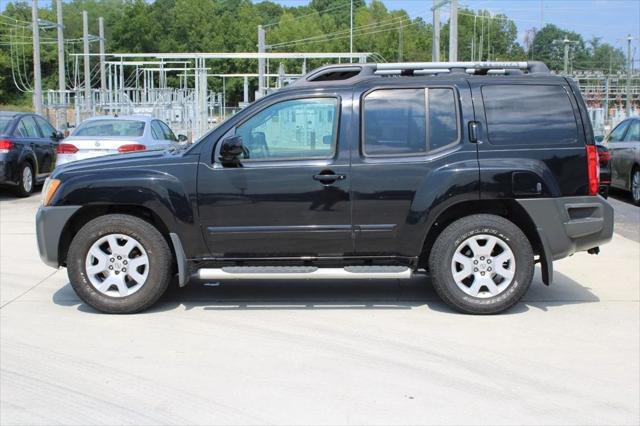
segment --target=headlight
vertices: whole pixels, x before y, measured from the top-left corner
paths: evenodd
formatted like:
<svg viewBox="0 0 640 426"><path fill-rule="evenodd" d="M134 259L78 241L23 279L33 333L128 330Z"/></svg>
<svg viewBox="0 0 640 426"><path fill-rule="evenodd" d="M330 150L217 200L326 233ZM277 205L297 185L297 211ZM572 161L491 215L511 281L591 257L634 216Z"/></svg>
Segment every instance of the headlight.
<svg viewBox="0 0 640 426"><path fill-rule="evenodd" d="M48 206L50 202L60 185L61 181L57 179L53 179L47 178L45 181L42 192L42 203L44 207Z"/></svg>

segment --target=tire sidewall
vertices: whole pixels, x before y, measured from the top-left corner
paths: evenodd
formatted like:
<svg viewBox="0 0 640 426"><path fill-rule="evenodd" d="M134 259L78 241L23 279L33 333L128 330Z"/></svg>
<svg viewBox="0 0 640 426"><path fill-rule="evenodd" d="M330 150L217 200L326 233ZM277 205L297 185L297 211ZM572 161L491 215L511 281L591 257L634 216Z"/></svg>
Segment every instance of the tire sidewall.
<svg viewBox="0 0 640 426"><path fill-rule="evenodd" d="M27 161L19 167L18 186L17 190L19 196L24 197L28 197L33 193L35 184L35 179L34 168ZM31 186L30 190L25 190L25 182L23 181L24 171L28 167L31 171Z"/></svg>
<svg viewBox="0 0 640 426"><path fill-rule="evenodd" d="M459 310L466 313L491 314L500 312L509 308L519 301L528 289L532 280L534 267L531 246L522 232L510 222L504 220L505 223L494 223L490 220L486 220L487 224L481 225L471 223L452 224L452 234L436 244L434 249L443 251L431 267L435 287L445 300ZM500 239L508 245L514 255L516 266L513 280L506 289L496 296L488 298L477 298L469 295L459 288L453 277L451 270L452 259L458 247L467 239L480 234L492 235Z"/></svg>
<svg viewBox="0 0 640 426"><path fill-rule="evenodd" d="M80 298L86 303L103 312L112 313L133 313L145 308L157 300L165 290L168 282L171 262L167 255L166 242L155 228L140 219L121 219L127 216L122 216L117 220L103 220L99 218L90 222L81 229L72 242L67 258L68 275L72 286ZM149 259L149 273L145 282L139 290L129 296L121 297L114 297L103 294L94 287L89 280L86 270L86 257L91 246L100 238L109 234L124 234L137 240L144 248ZM158 235L148 235L154 233Z"/></svg>

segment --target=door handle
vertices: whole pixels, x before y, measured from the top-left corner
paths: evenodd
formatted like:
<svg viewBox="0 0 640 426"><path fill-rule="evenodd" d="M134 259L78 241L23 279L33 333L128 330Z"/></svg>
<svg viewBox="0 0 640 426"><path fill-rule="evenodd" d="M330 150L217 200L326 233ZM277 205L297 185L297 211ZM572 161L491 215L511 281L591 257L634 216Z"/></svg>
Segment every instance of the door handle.
<svg viewBox="0 0 640 426"><path fill-rule="evenodd" d="M343 174L336 174L331 171L324 171L319 174L313 175L313 179L320 182L324 185L330 185L334 183L339 180L344 180L347 176Z"/></svg>

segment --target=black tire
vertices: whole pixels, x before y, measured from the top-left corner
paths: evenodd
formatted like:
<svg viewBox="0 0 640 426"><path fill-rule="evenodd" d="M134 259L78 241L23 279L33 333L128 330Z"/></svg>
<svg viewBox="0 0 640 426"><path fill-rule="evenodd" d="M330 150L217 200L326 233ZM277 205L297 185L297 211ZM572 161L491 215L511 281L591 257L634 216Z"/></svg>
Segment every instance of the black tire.
<svg viewBox="0 0 640 426"><path fill-rule="evenodd" d="M73 288L82 301L102 312L114 314L127 314L141 311L151 306L160 298L167 288L171 279L172 255L167 242L156 228L149 223L137 217L121 214L111 214L96 218L84 225L72 240L67 257L67 266L69 279ZM127 296L121 297L114 297L101 293L91 283L87 275L85 264L87 253L95 241L108 234L123 234L135 238L144 248L149 259L149 271L146 279L138 291Z"/></svg>
<svg viewBox="0 0 640 426"><path fill-rule="evenodd" d="M33 193L35 185L35 177L34 170L31 164L26 161L19 166L18 185L16 191L17 196L22 197L29 197ZM31 182L24 181L25 169L30 170Z"/></svg>
<svg viewBox="0 0 640 426"><path fill-rule="evenodd" d="M509 309L519 301L527 291L531 283L534 272L534 258L530 242L521 230L511 222L499 216L484 214L479 214L465 217L454 222L444 229L435 242L431 250L429 258L429 269L434 288L443 301L456 310L468 314L495 314ZM486 298L474 297L466 293L456 285L452 270L452 261L458 247L466 240L471 237L480 234L486 234L497 237L510 248L515 259L515 269L513 278L503 291L495 296Z"/></svg>
<svg viewBox="0 0 640 426"><path fill-rule="evenodd" d="M629 187L630 187L631 196L632 200L635 205L640 206L640 194L639 189L633 187L640 182L640 167L635 166L630 175L630 183Z"/></svg>

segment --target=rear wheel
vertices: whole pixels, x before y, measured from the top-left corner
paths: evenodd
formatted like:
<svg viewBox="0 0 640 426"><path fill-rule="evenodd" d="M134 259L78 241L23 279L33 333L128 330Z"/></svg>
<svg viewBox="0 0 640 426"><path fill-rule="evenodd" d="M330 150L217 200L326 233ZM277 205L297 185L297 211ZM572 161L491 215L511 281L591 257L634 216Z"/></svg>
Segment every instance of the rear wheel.
<svg viewBox="0 0 640 426"><path fill-rule="evenodd" d="M630 189L633 201L636 205L640 205L640 168L636 167L632 172Z"/></svg>
<svg viewBox="0 0 640 426"><path fill-rule="evenodd" d="M30 163L26 162L20 166L18 179L17 195L21 197L26 197L30 196L33 192L35 184L35 177L33 168Z"/></svg>
<svg viewBox="0 0 640 426"><path fill-rule="evenodd" d="M166 289L170 280L172 263L171 252L166 241L157 229L144 220L128 215L114 214L100 217L89 222L77 233L72 242L67 257L68 274L73 288L83 301L98 310L107 313L134 313L145 309L155 303Z"/></svg>
<svg viewBox="0 0 640 426"><path fill-rule="evenodd" d="M444 302L460 312L474 314L495 314L510 308L520 300L526 292L532 281L534 269L533 254L529 241L520 229L510 221L498 216L482 214L462 218L449 225L438 237L432 248L429 259L429 267L434 287Z"/></svg>

